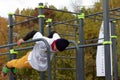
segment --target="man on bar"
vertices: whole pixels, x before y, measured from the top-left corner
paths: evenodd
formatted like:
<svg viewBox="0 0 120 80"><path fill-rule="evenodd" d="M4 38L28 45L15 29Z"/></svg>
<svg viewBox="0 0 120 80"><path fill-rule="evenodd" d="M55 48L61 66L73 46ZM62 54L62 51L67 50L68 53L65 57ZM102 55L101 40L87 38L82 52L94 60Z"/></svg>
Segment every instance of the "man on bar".
<svg viewBox="0 0 120 80"><path fill-rule="evenodd" d="M2 70L1 74L4 78L7 75L10 70L11 69L12 69L12 73L15 74L15 69L30 68L32 68L38 71L43 71L47 70L48 66L47 63L48 65L47 60L47 48L44 42L42 41L36 41L36 43L33 48L31 52L30 50L26 55L21 58L17 59L13 59L13 60L7 62L5 66L4 66ZM46 40L50 46L50 51L53 52L60 52L66 49L66 48L69 44L68 40L64 39L65 38L60 38L59 34L56 32L55 31L51 32L49 36L47 37L43 36L40 32L34 30L30 32L29 32L26 36L18 40L17 44L19 45L23 42L26 41L31 38L34 39L42 38ZM53 55L51 52L50 54L50 58L51 60Z"/></svg>

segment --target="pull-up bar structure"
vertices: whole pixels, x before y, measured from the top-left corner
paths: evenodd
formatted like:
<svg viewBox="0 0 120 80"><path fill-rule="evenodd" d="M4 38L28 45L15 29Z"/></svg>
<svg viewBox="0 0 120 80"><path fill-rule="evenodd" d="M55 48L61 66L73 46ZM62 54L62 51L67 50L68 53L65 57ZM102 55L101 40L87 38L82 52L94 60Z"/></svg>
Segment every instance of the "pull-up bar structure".
<svg viewBox="0 0 120 80"><path fill-rule="evenodd" d="M24 23L28 22L32 20L37 19L37 17L33 18L32 16L32 19L24 21L19 23L15 23L14 25L13 20L13 15L11 14L9 14L9 44L8 45L4 45L0 47L0 48L9 47L9 49L10 51L13 47L14 46L18 44L12 42L13 38L12 40L13 36L12 37L13 30L13 26L14 26ZM80 70L78 69L81 69L77 67L80 67L79 61L81 61L78 59L82 59L80 57L82 56L79 56L81 54L78 54L79 52L79 47L78 47L76 42L74 41L70 41L71 43L75 43L73 44L77 47L75 47L77 52L77 54L75 54L79 57L75 58L77 59L77 62L76 67L77 65L76 72L76 78L77 80L80 79ZM43 35L44 33L44 28L43 30L44 25L43 27L44 21L43 10L41 7L39 11L40 16L39 19L40 31ZM50 70L51 66L50 68L50 62L49 64L50 60L50 57L49 56L47 57L49 61L49 63L48 61L48 80L52 80L51 77L51 70L50 72L51 68ZM41 77L41 80L45 80L45 77L44 72L41 72L40 77L41 75L40 79ZM10 60L17 58L16 57L16 55L14 54L10 54ZM16 80L16 79L12 74L11 76L11 72L10 71L10 75L9 79L12 80ZM43 6L42 2L41 4L40 2L39 6ZM48 50L48 55L49 55L50 52ZM28 42L34 42L32 41L34 40L30 41ZM26 41L25 43L27 43Z"/></svg>
<svg viewBox="0 0 120 80"><path fill-rule="evenodd" d="M78 18L79 19L73 19L61 22L57 22L54 24L50 24L48 21L48 35L51 31L51 30L50 26L53 25L64 24L66 22L77 20L79 20L78 28L79 32L79 38L80 44L78 45L75 40L70 40L68 41L74 44L74 46L68 47L67 46L67 50L74 49L76 49L76 68L59 68L59 70L76 70L76 80L85 80L84 71L84 48L86 47L90 47L95 46L104 45L105 55L105 80L112 80L111 66L110 51L110 44L108 43L104 44L102 43L88 44L86 45L84 41L85 41L84 38L84 18L87 17L85 18L96 15L103 14L104 28L104 42L110 42L110 34L109 36L110 31L109 26L109 22L111 22L111 28L112 28L111 32L112 36L115 36L115 32L114 25L113 21L110 19L109 12L112 11L118 10L120 8L112 9L114 10L109 10L109 4L108 6L109 1L107 0L103 0L103 12L100 12L95 14L87 15L85 16L84 14L83 16ZM52 9L46 8L44 8L43 3L40 3L38 8L39 16L37 17L30 16L31 19L21 22L17 23L14 23L13 18L13 14L9 14L9 40L8 45L6 45L0 46L0 48L3 48L8 47L10 52L11 48L12 50L14 45L15 46L18 44L14 43L13 42L13 26L14 26L31 21L32 20L38 19L39 21L39 30L44 36L44 21L45 17L43 13L44 13L44 9L54 10L57 11L69 13L80 15L84 12L82 12L78 13L66 11ZM113 50L112 50L114 54L113 53L114 61L113 59L114 65L114 79L117 80L118 80L118 68L117 61L116 44L116 39L114 38L112 38L112 42ZM50 52L48 44L45 40L41 39L37 39L46 43L48 54L47 58L48 60L48 80L52 80L51 68L50 59ZM45 72L41 72L40 77L41 79L39 80L45 80ZM16 58L16 54L10 54L10 60ZM9 80L15 80L17 79L12 76L14 75L11 75L11 71L9 75L10 75ZM29 42L33 42L38 40L29 40L31 41L26 41L22 43L24 44ZM14 16L21 16L21 15L14 14ZM15 49L18 50L24 50L22 49ZM24 17L30 17L28 16L22 16ZM33 47L29 47L30 49ZM27 47L26 49L28 49ZM8 52L7 54L9 54ZM55 78L54 80L56 80Z"/></svg>

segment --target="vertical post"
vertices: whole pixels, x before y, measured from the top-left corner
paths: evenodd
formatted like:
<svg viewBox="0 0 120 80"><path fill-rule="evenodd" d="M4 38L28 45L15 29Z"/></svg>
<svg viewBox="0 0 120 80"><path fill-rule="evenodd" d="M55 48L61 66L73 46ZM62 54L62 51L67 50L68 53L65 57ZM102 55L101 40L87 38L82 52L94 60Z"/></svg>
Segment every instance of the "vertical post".
<svg viewBox="0 0 120 80"><path fill-rule="evenodd" d="M109 24L109 0L103 0L103 13L104 27L104 42L106 42L106 44L104 46L105 54L104 52L105 56L105 80L111 80L111 63L110 50L110 37Z"/></svg>
<svg viewBox="0 0 120 80"><path fill-rule="evenodd" d="M12 44L13 42L13 33L12 35L13 31L13 14L10 13L8 17L9 17L9 23L8 21L9 25L9 35L8 33L9 37L9 43L7 44ZM12 80L16 80L16 77L12 74L11 70L13 69L11 69L9 73L9 79ZM10 60L15 59L16 58L16 54L11 54L10 52L9 56L10 54ZM9 51L14 47L10 46L9 49Z"/></svg>
<svg viewBox="0 0 120 80"><path fill-rule="evenodd" d="M79 48L80 53L79 54L77 57L77 70L76 68L77 76L77 80L84 80L84 48ZM80 45L83 45L84 43L84 35L83 37L84 33L83 24L83 20L85 16L84 13L80 13L80 15L78 15L79 23L79 37Z"/></svg>
<svg viewBox="0 0 120 80"><path fill-rule="evenodd" d="M43 14L44 10L43 12L44 8L43 3L40 3L38 7L39 17L38 15L39 19L39 27L40 31L44 36L44 18L45 16Z"/></svg>
<svg viewBox="0 0 120 80"><path fill-rule="evenodd" d="M57 59L56 58L56 54L54 54L53 58L54 56L54 79L52 80L56 80L56 69L57 71L56 66L57 62L56 64Z"/></svg>
<svg viewBox="0 0 120 80"><path fill-rule="evenodd" d="M50 58L51 52L50 54L50 47L48 47L49 49L47 52L47 56L48 66L48 80L52 80L51 73L51 69Z"/></svg>
<svg viewBox="0 0 120 80"><path fill-rule="evenodd" d="M112 45L112 49L113 63L113 72L114 70L113 74L114 72L113 76L114 75L113 79L116 80L118 80L118 66L117 59L117 55L116 48L117 50L116 45L116 39L117 37L115 33L115 21L111 21L111 33Z"/></svg>
<svg viewBox="0 0 120 80"><path fill-rule="evenodd" d="M39 27L40 31L44 36L44 18L45 16L43 14L44 10L43 12L44 5L43 7L43 3L39 3L38 10L39 16L38 14L39 20ZM41 79L39 80L45 80L45 72L43 71L40 72L40 77Z"/></svg>
<svg viewBox="0 0 120 80"><path fill-rule="evenodd" d="M48 66L48 80L51 80L52 79L51 74L51 70L50 57L51 53L50 52L50 46L49 49L47 56ZM52 19L48 19L47 21L46 19L48 30L48 36L50 34L51 28L50 29L51 25Z"/></svg>
<svg viewBox="0 0 120 80"><path fill-rule="evenodd" d="M51 26L52 18L51 20L50 18L46 20L47 26L47 32L48 30L47 35L49 35L51 31Z"/></svg>

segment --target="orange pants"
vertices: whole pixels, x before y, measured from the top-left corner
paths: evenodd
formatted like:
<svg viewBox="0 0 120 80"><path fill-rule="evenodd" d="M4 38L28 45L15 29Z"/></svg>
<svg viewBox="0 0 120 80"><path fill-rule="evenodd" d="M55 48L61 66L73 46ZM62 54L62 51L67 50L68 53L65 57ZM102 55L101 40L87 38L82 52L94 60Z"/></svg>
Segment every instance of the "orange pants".
<svg viewBox="0 0 120 80"><path fill-rule="evenodd" d="M28 56L30 52L29 51L26 55L21 58L17 59L13 59L13 60L7 62L7 64L6 64L8 68L15 68L19 69L26 68L32 68L29 63L28 60Z"/></svg>

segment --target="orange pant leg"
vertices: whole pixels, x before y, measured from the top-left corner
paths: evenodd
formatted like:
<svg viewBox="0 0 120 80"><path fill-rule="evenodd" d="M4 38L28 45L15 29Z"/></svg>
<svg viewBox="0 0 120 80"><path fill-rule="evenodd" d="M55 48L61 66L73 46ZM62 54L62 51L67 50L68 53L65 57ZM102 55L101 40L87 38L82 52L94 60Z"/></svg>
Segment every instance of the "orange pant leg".
<svg viewBox="0 0 120 80"><path fill-rule="evenodd" d="M32 68L29 63L28 60L28 56L30 52L29 51L26 55L21 58L17 59L13 59L13 60L7 62L7 64L6 64L8 68L14 68L12 67L20 69L23 68Z"/></svg>

